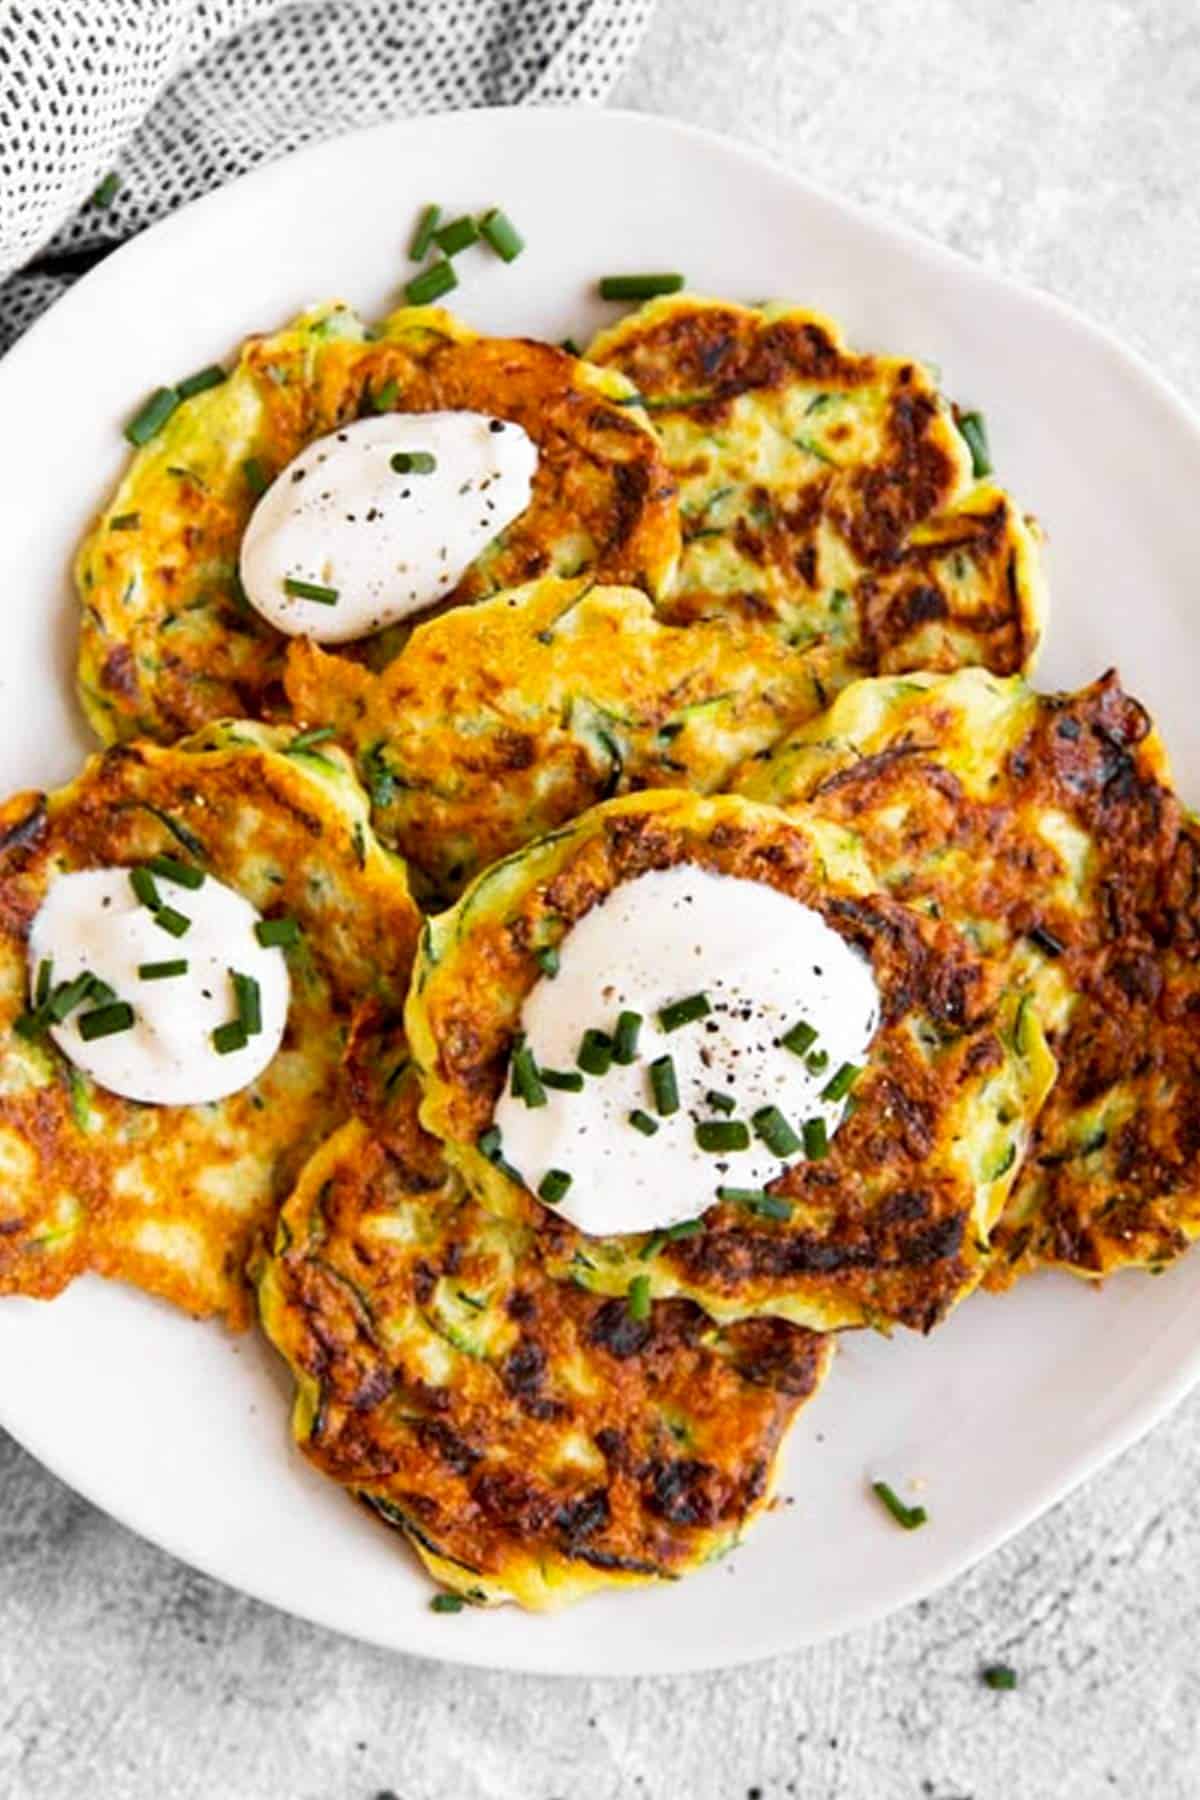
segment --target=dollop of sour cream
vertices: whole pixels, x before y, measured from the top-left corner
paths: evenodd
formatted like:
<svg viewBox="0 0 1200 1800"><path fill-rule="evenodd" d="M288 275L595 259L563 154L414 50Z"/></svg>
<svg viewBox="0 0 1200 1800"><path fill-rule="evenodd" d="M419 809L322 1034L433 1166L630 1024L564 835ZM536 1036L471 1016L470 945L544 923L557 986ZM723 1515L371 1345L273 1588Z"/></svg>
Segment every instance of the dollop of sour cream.
<svg viewBox="0 0 1200 1800"><path fill-rule="evenodd" d="M466 410L419 414L389 413L353 422L309 444L284 468L259 499L243 536L239 570L245 594L256 610L281 632L333 644L368 635L427 607L450 593L485 547L529 505L539 452L521 425ZM325 599L303 595L287 585L298 581L325 591Z"/></svg>
<svg viewBox="0 0 1200 1800"><path fill-rule="evenodd" d="M783 1156L751 1124L755 1114L774 1106L803 1144L803 1123L821 1120L830 1139L844 1115L848 1085L825 1092L843 1066L861 1067L880 1019L879 995L870 963L813 909L765 885L684 866L646 873L622 885L588 912L561 942L557 974L540 979L527 998L520 1023L537 1068L576 1073L581 1037L589 1026L614 1035L621 1011L641 1014L635 1061L584 1077L581 1092L545 1086L546 1104L530 1106L508 1084L494 1112L504 1158L535 1194L551 1170L570 1176L570 1186L552 1210L591 1236L662 1230L700 1215L718 1200L718 1186L759 1191L805 1154L802 1146ZM746 1149L711 1152L697 1142L698 1124L742 1123L749 1139ZM657 1107L650 1066L665 1055L673 1062L679 1109L664 1116ZM710 1011L669 1031L660 1020L662 1009L702 993ZM630 1123L634 1113L655 1123L651 1134ZM780 1042L787 1035L802 1046L800 1053Z"/></svg>
<svg viewBox="0 0 1200 1800"><path fill-rule="evenodd" d="M49 961L53 988L89 973L114 991L111 1001L86 1000L50 1029L50 1036L70 1061L110 1092L136 1101L178 1106L220 1101L251 1083L270 1064L282 1041L289 1007L290 982L283 950L259 944L254 931L261 915L242 896L207 874L198 888L189 888L156 873L152 878L161 903L190 922L182 935L173 935L156 921L156 911L137 898L128 868L114 867L62 874L52 883L31 927L28 948L31 998L36 996L40 968ZM256 983L262 1028L222 1055L212 1034L240 1016L234 972ZM88 1039L80 1028L89 1011L123 1002L133 1010L129 1027ZM161 966L185 962L184 971L162 975Z"/></svg>

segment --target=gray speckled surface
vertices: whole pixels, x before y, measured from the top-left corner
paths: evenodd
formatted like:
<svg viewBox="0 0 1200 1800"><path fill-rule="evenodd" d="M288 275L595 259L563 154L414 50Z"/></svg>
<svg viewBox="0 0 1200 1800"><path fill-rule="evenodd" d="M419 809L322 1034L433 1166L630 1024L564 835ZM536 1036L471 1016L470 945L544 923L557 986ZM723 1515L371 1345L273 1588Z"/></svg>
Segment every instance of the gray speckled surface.
<svg viewBox="0 0 1200 1800"><path fill-rule="evenodd" d="M0 1434L0 1794L8 1800L369 1800L388 1789L400 1800L742 1799L760 1789L763 1800L1101 1800L1106 1794L1192 1800L1200 1787L1200 1395L1149 1438L1000 1554L932 1600L835 1645L736 1673L625 1686L476 1674L386 1656L290 1621L201 1578L129 1536L62 1488ZM746 137L827 186L889 213L994 266L1053 290L1119 331L1200 404L1200 14L1191 0L793 0L660 0L659 18L617 98ZM1020 1668L1020 1690L996 1695L978 1684L979 1664L995 1657Z"/></svg>

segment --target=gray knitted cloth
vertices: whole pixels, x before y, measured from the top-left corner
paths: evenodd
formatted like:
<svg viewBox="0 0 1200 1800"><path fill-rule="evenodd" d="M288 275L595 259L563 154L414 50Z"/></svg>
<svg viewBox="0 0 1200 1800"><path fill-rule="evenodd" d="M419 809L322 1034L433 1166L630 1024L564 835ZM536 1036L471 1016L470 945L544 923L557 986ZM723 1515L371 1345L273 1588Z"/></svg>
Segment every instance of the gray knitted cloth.
<svg viewBox="0 0 1200 1800"><path fill-rule="evenodd" d="M648 23L654 0L182 0L0 0L0 352L78 275L114 247L175 207L274 156L357 126L454 107L604 100Z"/></svg>

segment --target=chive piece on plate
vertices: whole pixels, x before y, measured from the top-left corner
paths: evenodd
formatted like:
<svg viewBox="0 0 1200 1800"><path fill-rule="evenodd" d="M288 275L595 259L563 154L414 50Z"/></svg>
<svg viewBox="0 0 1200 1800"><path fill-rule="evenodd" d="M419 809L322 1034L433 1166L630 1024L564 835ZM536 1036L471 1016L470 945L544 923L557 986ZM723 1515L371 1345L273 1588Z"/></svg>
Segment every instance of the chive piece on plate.
<svg viewBox="0 0 1200 1800"><path fill-rule="evenodd" d="M714 1153L746 1150L751 1142L749 1128L741 1121L726 1119L701 1121L695 1125L695 1140L699 1148L707 1152Z"/></svg>
<svg viewBox="0 0 1200 1800"><path fill-rule="evenodd" d="M179 977L187 973L189 964L187 959L181 958L138 964L137 973L141 980L155 980Z"/></svg>
<svg viewBox="0 0 1200 1800"><path fill-rule="evenodd" d="M390 466L394 472L404 474L431 474L437 467L436 457L432 453L421 451L397 452L390 457Z"/></svg>
<svg viewBox="0 0 1200 1800"><path fill-rule="evenodd" d="M196 890L202 887L206 878L204 871L182 862L167 854L159 854L149 859L145 867L154 874L191 890Z"/></svg>
<svg viewBox="0 0 1200 1800"><path fill-rule="evenodd" d="M643 1020L642 1015L634 1011L624 1010L619 1013L614 1037L612 1057L614 1062L621 1065L631 1065L636 1060L639 1036Z"/></svg>
<svg viewBox="0 0 1200 1800"><path fill-rule="evenodd" d="M559 950L554 945L542 946L534 952L534 957L543 975L549 978L553 978L558 974L561 960Z"/></svg>
<svg viewBox="0 0 1200 1800"><path fill-rule="evenodd" d="M141 447L152 439L172 415L178 406L180 397L177 390L171 387L161 387L154 391L126 427L124 433L127 440L136 447Z"/></svg>
<svg viewBox="0 0 1200 1800"><path fill-rule="evenodd" d="M452 264L447 258L435 262L407 283L404 290L407 301L414 306L430 304L457 287L458 279Z"/></svg>
<svg viewBox="0 0 1200 1800"><path fill-rule="evenodd" d="M62 1023L72 1011L91 995L93 977L86 972L70 981L59 983L53 990L44 1006L45 1015L50 1022Z"/></svg>
<svg viewBox="0 0 1200 1800"><path fill-rule="evenodd" d="M706 993L699 992L669 1004L658 1011L658 1021L661 1028L669 1033L706 1016L712 1011Z"/></svg>
<svg viewBox="0 0 1200 1800"><path fill-rule="evenodd" d="M572 1183L572 1174L560 1169L551 1169L546 1173L538 1187L538 1195L541 1200L550 1205L557 1205L564 1199Z"/></svg>
<svg viewBox="0 0 1200 1800"><path fill-rule="evenodd" d="M197 371L176 384L176 391L181 399L186 399L223 383L228 379L228 373L221 365L214 364Z"/></svg>
<svg viewBox="0 0 1200 1800"><path fill-rule="evenodd" d="M231 1020L214 1029L211 1035L212 1044L217 1053L223 1055L245 1048L248 1041L246 1031L240 1020Z"/></svg>
<svg viewBox="0 0 1200 1800"><path fill-rule="evenodd" d="M598 285L601 298L608 300L639 300L678 292L684 287L684 276L678 273L657 273L653 274L616 275L601 278Z"/></svg>
<svg viewBox="0 0 1200 1800"><path fill-rule="evenodd" d="M498 1161L501 1155L502 1135L499 1128L493 1125L480 1133L476 1141L477 1150L489 1161L494 1163Z"/></svg>
<svg viewBox="0 0 1200 1800"><path fill-rule="evenodd" d="M805 1068L810 1074L819 1075L827 1068L829 1061L829 1053L823 1049L817 1049L805 1057Z"/></svg>
<svg viewBox="0 0 1200 1800"><path fill-rule="evenodd" d="M914 1530L925 1524L928 1517L926 1509L919 1505L910 1507L903 1502L887 1482L880 1480L871 1483L873 1492L900 1526L906 1530Z"/></svg>
<svg viewBox="0 0 1200 1800"><path fill-rule="evenodd" d="M582 353L580 345L572 337L566 337L560 341L559 347L569 354L576 357L580 357Z"/></svg>
<svg viewBox="0 0 1200 1800"><path fill-rule="evenodd" d="M247 485L255 496L261 496L270 484L269 479L258 459L250 456L243 461L242 468Z"/></svg>
<svg viewBox="0 0 1200 1800"><path fill-rule="evenodd" d="M798 1056L805 1056L815 1043L819 1034L815 1028L805 1021L801 1020L792 1025L779 1039L781 1046Z"/></svg>
<svg viewBox="0 0 1200 1800"><path fill-rule="evenodd" d="M336 605L338 600L338 591L332 587L289 576L284 578L283 586L286 593L292 596L328 605Z"/></svg>
<svg viewBox="0 0 1200 1800"><path fill-rule="evenodd" d="M767 1198L765 1189L723 1184L716 1188L716 1197L726 1203L746 1206L760 1202Z"/></svg>
<svg viewBox="0 0 1200 1800"><path fill-rule="evenodd" d="M780 1109L774 1106L766 1106L757 1110L752 1116L752 1125L757 1135L775 1155L784 1158L792 1155L801 1148L802 1140Z"/></svg>
<svg viewBox="0 0 1200 1800"><path fill-rule="evenodd" d="M825 1120L819 1116L805 1122L803 1126L803 1137L805 1156L813 1161L824 1158L828 1151L828 1134Z"/></svg>
<svg viewBox="0 0 1200 1800"><path fill-rule="evenodd" d="M436 230L433 234L433 240L447 257L452 257L477 242L480 235L479 227L470 215L462 215Z"/></svg>
<svg viewBox="0 0 1200 1800"><path fill-rule="evenodd" d="M648 1137L657 1134L659 1127L658 1123L653 1116L638 1107L628 1114L628 1123L643 1135Z"/></svg>
<svg viewBox="0 0 1200 1800"><path fill-rule="evenodd" d="M152 872L145 866L136 866L129 871L130 884L139 902L151 910L157 910L162 903Z"/></svg>
<svg viewBox="0 0 1200 1800"><path fill-rule="evenodd" d="M1011 1691L1018 1686L1018 1674L1011 1668L1005 1665L990 1665L981 1670L980 1679L988 1688L998 1691Z"/></svg>
<svg viewBox="0 0 1200 1800"><path fill-rule="evenodd" d="M978 410L959 415L957 422L959 431L971 453L973 474L977 480L992 474L992 466L984 417Z"/></svg>
<svg viewBox="0 0 1200 1800"><path fill-rule="evenodd" d="M596 1028L588 1028L584 1033L576 1058L578 1067L590 1075L601 1077L608 1073L612 1061L613 1041L609 1034Z"/></svg>
<svg viewBox="0 0 1200 1800"><path fill-rule="evenodd" d="M115 1000L117 996L115 988L92 973L88 979L86 997L99 1007Z"/></svg>
<svg viewBox="0 0 1200 1800"><path fill-rule="evenodd" d="M677 1079L673 1058L668 1054L650 1063L649 1074L656 1110L660 1116L668 1116L678 1111L680 1104Z"/></svg>
<svg viewBox="0 0 1200 1800"><path fill-rule="evenodd" d="M430 1602L430 1611L441 1614L456 1614L462 1611L466 1604L462 1596L454 1593L444 1592L434 1595Z"/></svg>
<svg viewBox="0 0 1200 1800"><path fill-rule="evenodd" d="M648 1275L638 1275L630 1282L627 1294L627 1306L631 1318L638 1322L645 1322L650 1317L650 1283Z"/></svg>
<svg viewBox="0 0 1200 1800"><path fill-rule="evenodd" d="M121 177L114 171L110 171L101 181L91 197L91 205L100 210L107 210L112 204L122 185Z"/></svg>
<svg viewBox="0 0 1200 1800"><path fill-rule="evenodd" d="M730 1114L736 1109L736 1101L732 1095L718 1090L708 1090L705 1095L706 1102L715 1112L723 1114Z"/></svg>
<svg viewBox="0 0 1200 1800"><path fill-rule="evenodd" d="M170 906L160 905L154 913L154 922L162 929L177 938L184 936L190 928L192 920Z"/></svg>
<svg viewBox="0 0 1200 1800"><path fill-rule="evenodd" d="M513 1094L524 1101L525 1105L531 1108L544 1107L547 1103L547 1095L532 1052L527 1045L523 1044L513 1053L511 1069Z"/></svg>
<svg viewBox="0 0 1200 1800"><path fill-rule="evenodd" d="M140 525L140 512L134 511L114 516L109 522L109 530L116 531L125 531L138 529Z"/></svg>
<svg viewBox="0 0 1200 1800"><path fill-rule="evenodd" d="M236 1000L238 1021L247 1037L260 1034L262 1030L261 989L258 979L231 969L230 974Z"/></svg>
<svg viewBox="0 0 1200 1800"><path fill-rule="evenodd" d="M264 947L292 947L299 941L301 934L298 922L290 916L283 916L256 921L254 929L256 940Z"/></svg>
<svg viewBox="0 0 1200 1800"><path fill-rule="evenodd" d="M484 214L479 221L479 231L492 250L506 262L514 261L525 247L523 238L509 219L499 208L493 208Z"/></svg>
<svg viewBox="0 0 1200 1800"><path fill-rule="evenodd" d="M131 1028L134 1022L133 1007L126 1002L117 1001L80 1015L77 1025L81 1036L86 1042L123 1032Z"/></svg>
<svg viewBox="0 0 1200 1800"><path fill-rule="evenodd" d="M821 1091L821 1098L834 1101L844 1098L849 1092L861 1073L861 1067L848 1062L843 1062Z"/></svg>
<svg viewBox="0 0 1200 1800"><path fill-rule="evenodd" d="M577 1070L565 1071L540 1067L538 1072L545 1087L566 1092L581 1092L585 1084L583 1074Z"/></svg>
<svg viewBox="0 0 1200 1800"><path fill-rule="evenodd" d="M409 247L409 259L418 263L423 262L429 250L441 218L441 207L437 204L428 204L420 214Z"/></svg>

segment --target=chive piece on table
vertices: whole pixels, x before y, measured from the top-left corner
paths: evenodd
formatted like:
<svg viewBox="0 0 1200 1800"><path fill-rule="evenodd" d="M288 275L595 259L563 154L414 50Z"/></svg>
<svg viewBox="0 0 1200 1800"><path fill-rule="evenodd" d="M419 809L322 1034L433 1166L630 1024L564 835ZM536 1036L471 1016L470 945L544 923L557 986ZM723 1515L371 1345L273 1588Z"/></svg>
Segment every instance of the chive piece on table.
<svg viewBox="0 0 1200 1800"><path fill-rule="evenodd" d="M258 920L255 924L254 931L258 943L264 947L292 947L300 940L300 928L297 921L289 916Z"/></svg>
<svg viewBox="0 0 1200 1800"><path fill-rule="evenodd" d="M178 406L180 398L177 389L170 387L161 387L154 391L126 427L124 433L127 440L136 447L141 447L153 438L172 415Z"/></svg>
<svg viewBox="0 0 1200 1800"><path fill-rule="evenodd" d="M154 874L191 890L196 890L202 887L206 878L204 871L182 862L167 854L160 854L149 859L145 867Z"/></svg>
<svg viewBox="0 0 1200 1800"><path fill-rule="evenodd" d="M708 1090L705 1095L705 1101L714 1111L723 1114L730 1114L736 1109L736 1101L732 1095L718 1090Z"/></svg>
<svg viewBox="0 0 1200 1800"><path fill-rule="evenodd" d="M458 284L458 279L452 264L447 258L435 262L407 283L404 290L407 301L414 306L429 304L456 288Z"/></svg>
<svg viewBox="0 0 1200 1800"><path fill-rule="evenodd" d="M441 1614L456 1614L462 1611L467 1603L461 1595L448 1592L443 1592L434 1595L430 1602L430 1611Z"/></svg>
<svg viewBox="0 0 1200 1800"><path fill-rule="evenodd" d="M843 1062L821 1091L821 1098L834 1101L844 1098L849 1092L862 1071L860 1067L848 1062Z"/></svg>
<svg viewBox="0 0 1200 1800"><path fill-rule="evenodd" d="M152 910L157 910L162 903L152 872L145 866L136 866L129 871L130 884L136 897L141 904Z"/></svg>
<svg viewBox="0 0 1200 1800"><path fill-rule="evenodd" d="M261 988L256 978L231 969L230 974L236 1000L238 1021L247 1037L260 1034L262 1030Z"/></svg>
<svg viewBox="0 0 1200 1800"><path fill-rule="evenodd" d="M622 1010L618 1016L613 1043L612 1060L618 1064L627 1066L633 1064L637 1056L638 1042L643 1019L642 1014L629 1010Z"/></svg>
<svg viewBox="0 0 1200 1800"><path fill-rule="evenodd" d="M544 1107L547 1103L547 1095L532 1052L527 1045L521 1044L514 1052L511 1063L512 1089L514 1096L520 1098L530 1108Z"/></svg>
<svg viewBox="0 0 1200 1800"><path fill-rule="evenodd" d="M807 1158L817 1160L824 1158L828 1150L828 1134L825 1120L819 1116L805 1122L803 1126L803 1135L804 1151Z"/></svg>
<svg viewBox="0 0 1200 1800"><path fill-rule="evenodd" d="M616 275L601 278L598 285L601 298L608 300L639 300L678 292L684 287L684 276L678 273Z"/></svg>
<svg viewBox="0 0 1200 1800"><path fill-rule="evenodd" d="M441 218L441 206L436 204L428 204L420 214L410 244L408 253L411 260L418 263L423 262L429 250Z"/></svg>
<svg viewBox="0 0 1200 1800"><path fill-rule="evenodd" d="M669 1033L706 1016L712 1011L706 993L700 992L671 1003L659 1010L657 1017L661 1029Z"/></svg>
<svg viewBox="0 0 1200 1800"><path fill-rule="evenodd" d="M805 1021L801 1020L792 1025L779 1039L781 1046L798 1056L805 1056L815 1043L819 1034L815 1028Z"/></svg>
<svg viewBox="0 0 1200 1800"><path fill-rule="evenodd" d="M576 1058L577 1065L588 1074L598 1077L606 1075L611 1065L613 1053L613 1041L609 1034L596 1028L588 1028L584 1033Z"/></svg>
<svg viewBox="0 0 1200 1800"><path fill-rule="evenodd" d="M258 458L248 457L243 461L242 468L247 485L255 496L261 496L271 483Z"/></svg>
<svg viewBox="0 0 1200 1800"><path fill-rule="evenodd" d="M113 516L109 522L109 530L116 531L125 531L138 529L140 525L140 513L135 511Z"/></svg>
<svg viewBox="0 0 1200 1800"><path fill-rule="evenodd" d="M996 1691L1011 1691L1018 1686L1018 1676L1013 1669L1005 1665L991 1665L983 1668L980 1673L980 1678L984 1685Z"/></svg>
<svg viewBox="0 0 1200 1800"><path fill-rule="evenodd" d="M753 1113L751 1122L756 1133L763 1142L775 1155L784 1158L792 1155L802 1147L802 1140L780 1109L774 1106L764 1106Z"/></svg>
<svg viewBox="0 0 1200 1800"><path fill-rule="evenodd" d="M900 1526L906 1530L914 1530L925 1524L928 1517L926 1509L919 1505L910 1507L903 1502L887 1482L877 1479L871 1484L873 1492Z"/></svg>
<svg viewBox="0 0 1200 1800"><path fill-rule="evenodd" d="M677 1078L673 1058L666 1055L650 1063L649 1074L656 1110L660 1116L669 1116L679 1110L680 1103Z"/></svg>
<svg viewBox="0 0 1200 1800"><path fill-rule="evenodd" d="M421 451L397 452L390 457L390 466L394 472L405 474L431 474L437 467L436 457L432 453Z"/></svg>
<svg viewBox="0 0 1200 1800"><path fill-rule="evenodd" d="M556 1205L564 1199L572 1183L572 1174L560 1169L551 1169L544 1176L537 1190L539 1198L549 1205Z"/></svg>
<svg viewBox="0 0 1200 1800"><path fill-rule="evenodd" d="M486 212L479 221L479 231L492 250L506 262L514 261L525 247L524 240L507 216L497 207Z"/></svg>
<svg viewBox="0 0 1200 1800"><path fill-rule="evenodd" d="M114 171L110 171L104 177L91 196L91 205L100 210L106 210L111 206L122 185L121 177Z"/></svg>
<svg viewBox="0 0 1200 1800"><path fill-rule="evenodd" d="M336 729L330 725L308 729L296 735L286 747L288 753L301 752L336 737Z"/></svg>
<svg viewBox="0 0 1200 1800"><path fill-rule="evenodd" d="M395 378L388 378L371 397L371 404L374 411L381 413L392 409L398 397L399 391L398 383Z"/></svg>
<svg viewBox="0 0 1200 1800"><path fill-rule="evenodd" d="M555 977L559 971L561 960L559 950L553 944L541 947L534 952L534 957L543 975L549 978Z"/></svg>
<svg viewBox="0 0 1200 1800"><path fill-rule="evenodd" d="M187 959L181 958L138 964L137 973L141 980L155 980L179 977L187 973L189 964Z"/></svg>
<svg viewBox="0 0 1200 1800"><path fill-rule="evenodd" d="M650 1283L648 1275L638 1275L630 1282L627 1294L627 1306L631 1318L642 1323L650 1317Z"/></svg>
<svg viewBox="0 0 1200 1800"><path fill-rule="evenodd" d="M660 1126L653 1116L638 1107L628 1114L628 1124L646 1137L656 1135Z"/></svg>
<svg viewBox="0 0 1200 1800"><path fill-rule="evenodd" d="M695 1140L699 1148L710 1153L746 1150L751 1142L749 1128L741 1121L725 1119L700 1121L695 1126Z"/></svg>
<svg viewBox="0 0 1200 1800"><path fill-rule="evenodd" d="M245 1029L239 1018L225 1023L214 1029L211 1035L212 1044L217 1053L223 1055L245 1048L248 1041Z"/></svg>
<svg viewBox="0 0 1200 1800"><path fill-rule="evenodd" d="M154 912L154 923L177 939L187 934L192 922L191 919L170 906L160 905Z"/></svg>
<svg viewBox="0 0 1200 1800"><path fill-rule="evenodd" d="M228 379L228 372L220 365L214 364L197 371L176 384L176 391L181 399L186 399L223 383Z"/></svg>
<svg viewBox="0 0 1200 1800"><path fill-rule="evenodd" d="M475 220L469 215L462 215L434 231L432 239L448 258L459 253L478 241L481 232Z"/></svg>
<svg viewBox="0 0 1200 1800"><path fill-rule="evenodd" d="M133 1007L126 1002L117 1001L80 1015L78 1022L78 1028L82 1039L89 1041L123 1032L131 1028L134 1022Z"/></svg>
<svg viewBox="0 0 1200 1800"><path fill-rule="evenodd" d="M972 460L972 471L976 479L981 479L993 473L984 417L979 411L972 411L960 415L957 420L959 432L969 448Z"/></svg>
<svg viewBox="0 0 1200 1800"><path fill-rule="evenodd" d="M338 600L338 591L332 587L288 576L284 578L283 586L286 594L328 605L335 605Z"/></svg>
<svg viewBox="0 0 1200 1800"><path fill-rule="evenodd" d="M545 1087L566 1092L581 1092L585 1084L583 1074L577 1070L566 1071L539 1067L538 1073Z"/></svg>

